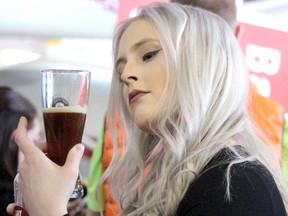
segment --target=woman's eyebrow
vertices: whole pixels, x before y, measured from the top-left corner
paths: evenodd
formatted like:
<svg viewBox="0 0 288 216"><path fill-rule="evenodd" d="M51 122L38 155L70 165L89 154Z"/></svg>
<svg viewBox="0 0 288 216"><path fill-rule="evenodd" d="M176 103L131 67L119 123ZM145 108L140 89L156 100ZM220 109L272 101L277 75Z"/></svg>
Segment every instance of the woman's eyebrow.
<svg viewBox="0 0 288 216"><path fill-rule="evenodd" d="M149 42L159 42L157 39L153 38L145 38L141 40L133 45L131 48L132 51L136 50L144 44L148 43Z"/></svg>
<svg viewBox="0 0 288 216"><path fill-rule="evenodd" d="M135 51L136 50L144 44L148 43L149 42L160 42L157 39L153 38L145 38L141 40L133 45L130 49L131 51ZM126 59L122 57L118 58L115 64L115 68L117 68L119 64L124 63L126 63Z"/></svg>

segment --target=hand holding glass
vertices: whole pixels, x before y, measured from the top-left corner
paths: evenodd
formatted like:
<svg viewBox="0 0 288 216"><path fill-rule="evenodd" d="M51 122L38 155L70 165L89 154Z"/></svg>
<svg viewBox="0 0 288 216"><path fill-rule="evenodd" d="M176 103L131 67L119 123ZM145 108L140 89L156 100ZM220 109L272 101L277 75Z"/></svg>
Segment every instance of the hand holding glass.
<svg viewBox="0 0 288 216"><path fill-rule="evenodd" d="M61 166L65 163L68 152L73 146L81 142L85 123L90 87L90 78L91 74L89 71L79 70L53 70L42 70L42 99L44 123L46 136L48 157L54 162ZM71 198L83 197L83 188L81 184L80 177L79 176L74 189Z"/></svg>

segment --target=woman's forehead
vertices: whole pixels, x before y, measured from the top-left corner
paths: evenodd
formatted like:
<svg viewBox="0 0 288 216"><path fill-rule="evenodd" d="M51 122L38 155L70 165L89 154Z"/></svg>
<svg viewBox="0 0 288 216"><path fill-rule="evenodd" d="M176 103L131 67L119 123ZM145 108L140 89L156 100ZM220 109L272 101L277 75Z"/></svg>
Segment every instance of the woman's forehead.
<svg viewBox="0 0 288 216"><path fill-rule="evenodd" d="M135 45L141 41L147 39L151 39L158 40L158 38L154 29L150 22L145 19L138 19L133 22L126 28L121 37L119 43L119 51L122 50L128 49L128 47L131 47Z"/></svg>

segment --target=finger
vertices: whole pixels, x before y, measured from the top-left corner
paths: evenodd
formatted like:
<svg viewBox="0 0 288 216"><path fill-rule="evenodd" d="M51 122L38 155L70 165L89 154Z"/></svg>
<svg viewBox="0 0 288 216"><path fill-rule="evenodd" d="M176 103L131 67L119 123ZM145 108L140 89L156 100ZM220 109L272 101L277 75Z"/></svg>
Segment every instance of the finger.
<svg viewBox="0 0 288 216"><path fill-rule="evenodd" d="M36 149L37 149L34 144L27 136L27 125L28 123L26 118L25 117L21 117L18 124L15 137L15 141L19 148L22 152L24 155L24 156L30 152L35 150Z"/></svg>
<svg viewBox="0 0 288 216"><path fill-rule="evenodd" d="M42 143L40 144L35 145L43 152L47 152L47 143Z"/></svg>
<svg viewBox="0 0 288 216"><path fill-rule="evenodd" d="M70 150L67 156L67 158L64 166L67 167L73 168L74 170L78 172L79 166L82 156L84 152L84 145L82 144L77 144Z"/></svg>
<svg viewBox="0 0 288 216"><path fill-rule="evenodd" d="M6 209L7 213L11 215L15 214L14 213L15 208L16 204L14 203L12 203L8 205Z"/></svg>

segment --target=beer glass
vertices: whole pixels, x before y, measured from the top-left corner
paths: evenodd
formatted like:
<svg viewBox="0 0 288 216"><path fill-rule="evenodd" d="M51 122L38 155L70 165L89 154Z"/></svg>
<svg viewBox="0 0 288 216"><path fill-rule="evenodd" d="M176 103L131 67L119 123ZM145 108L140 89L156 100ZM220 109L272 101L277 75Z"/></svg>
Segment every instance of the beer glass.
<svg viewBox="0 0 288 216"><path fill-rule="evenodd" d="M85 123L90 87L90 78L91 74L89 71L81 70L48 69L41 71L41 85L43 110L44 126L46 136L47 148L47 156L54 162L61 166L65 163L68 152L75 144L81 143ZM79 175L73 192L70 198L72 199L82 197L84 192L81 182Z"/></svg>

